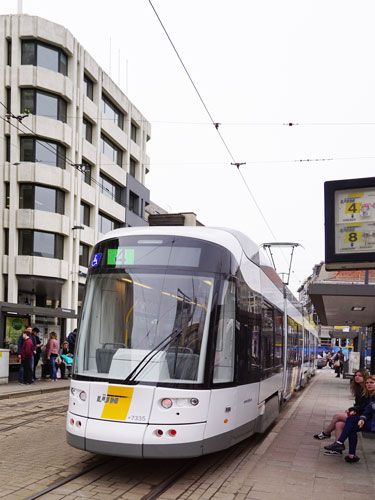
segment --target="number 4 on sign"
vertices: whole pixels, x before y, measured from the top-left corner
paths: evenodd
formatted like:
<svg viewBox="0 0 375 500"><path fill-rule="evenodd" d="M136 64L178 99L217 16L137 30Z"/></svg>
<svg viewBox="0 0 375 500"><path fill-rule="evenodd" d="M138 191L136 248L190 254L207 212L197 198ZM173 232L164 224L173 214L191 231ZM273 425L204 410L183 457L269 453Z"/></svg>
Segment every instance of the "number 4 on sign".
<svg viewBox="0 0 375 500"><path fill-rule="evenodd" d="M352 202L354 203L348 203L346 204L345 213L348 214L352 213L352 217L355 215L353 214L360 212L360 209L361 203L356 203Z"/></svg>
<svg viewBox="0 0 375 500"><path fill-rule="evenodd" d="M353 247L355 243L359 242L361 237L362 232L361 231L358 231L354 232L347 232L345 235L345 243L351 243L349 244Z"/></svg>

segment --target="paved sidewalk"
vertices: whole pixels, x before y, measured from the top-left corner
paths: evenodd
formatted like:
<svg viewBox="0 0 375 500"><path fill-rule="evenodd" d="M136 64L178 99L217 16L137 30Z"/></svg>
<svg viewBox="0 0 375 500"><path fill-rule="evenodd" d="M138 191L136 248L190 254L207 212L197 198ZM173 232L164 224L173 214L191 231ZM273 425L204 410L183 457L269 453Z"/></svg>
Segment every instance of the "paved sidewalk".
<svg viewBox="0 0 375 500"><path fill-rule="evenodd" d="M7 384L0 384L0 399L6 399L10 398L21 397L25 395L42 394L42 393L55 392L68 389L70 385L70 379L66 380L58 379L56 383L48 380L42 380L38 379L33 384L25 386L26 385L21 385L17 382L11 382Z"/></svg>
<svg viewBox="0 0 375 500"><path fill-rule="evenodd" d="M254 454L239 467L226 488L222 489L212 498L216 499L251 500L306 500L311 499L322 500L336 498L343 500L375 500L375 440L360 436L357 451L361 461L352 465L344 461L348 446L342 456L327 456L323 454L325 445L333 442L333 438L321 441L313 439L313 435L321 431L335 413L346 409L350 406L353 399L350 395L348 379L336 378L332 369L317 370L316 375L305 389L289 402L278 422Z"/></svg>

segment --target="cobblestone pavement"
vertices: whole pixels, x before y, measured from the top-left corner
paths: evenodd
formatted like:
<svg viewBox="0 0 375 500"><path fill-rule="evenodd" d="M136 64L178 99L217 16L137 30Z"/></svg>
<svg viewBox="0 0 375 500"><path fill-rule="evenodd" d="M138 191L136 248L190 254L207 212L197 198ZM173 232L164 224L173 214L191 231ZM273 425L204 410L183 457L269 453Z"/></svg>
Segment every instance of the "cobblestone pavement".
<svg viewBox="0 0 375 500"><path fill-rule="evenodd" d="M184 466L185 472L157 498L164 500L273 500L328 499L333 495L345 500L373 500L375 496L375 441L361 438L358 450L361 460L358 464L347 464L342 457L325 457L323 453L325 442L315 441L311 436L320 430L335 412L350 407L349 380L335 379L329 369L318 372L311 383L285 406L277 422L266 436L254 436L229 450L192 460L157 460L141 461L98 456L69 447L65 440L65 415L44 413L47 408L60 408L67 403L68 391L27 396L12 400L0 400L0 500L24 500L58 481L85 470L91 466L92 470L43 496L42 499L56 499L76 500L84 498L101 499L150 500L156 490ZM23 425L10 430L5 429L15 422Z"/></svg>

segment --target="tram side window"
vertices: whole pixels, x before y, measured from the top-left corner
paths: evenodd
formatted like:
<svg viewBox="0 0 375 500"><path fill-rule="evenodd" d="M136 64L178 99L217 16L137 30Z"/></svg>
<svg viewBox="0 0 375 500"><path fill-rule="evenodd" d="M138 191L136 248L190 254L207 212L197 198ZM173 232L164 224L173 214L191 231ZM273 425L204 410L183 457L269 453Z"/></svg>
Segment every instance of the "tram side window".
<svg viewBox="0 0 375 500"><path fill-rule="evenodd" d="M262 307L262 322L261 345L261 356L263 370L264 369L272 368L274 365L274 332L273 309L265 304Z"/></svg>
<svg viewBox="0 0 375 500"><path fill-rule="evenodd" d="M275 342L274 359L274 363L275 367L282 365L283 361L283 314L279 311L275 309Z"/></svg>
<svg viewBox="0 0 375 500"><path fill-rule="evenodd" d="M302 348L303 350L303 339L302 328L301 325L298 329L298 362L302 362L303 353Z"/></svg>
<svg viewBox="0 0 375 500"><path fill-rule="evenodd" d="M287 360L288 364L295 365L297 361L298 353L297 355L298 345L298 326L297 322L290 318L288 318L288 343Z"/></svg>
<svg viewBox="0 0 375 500"><path fill-rule="evenodd" d="M305 331L304 338L305 336L304 345L304 362L307 362L309 359L309 336L307 331Z"/></svg>
<svg viewBox="0 0 375 500"><path fill-rule="evenodd" d="M235 287L233 282L228 281L224 283L223 296L224 297L223 302L220 308L220 316L218 324L214 365L214 370L213 383L225 383L232 382L234 377L234 364L235 342Z"/></svg>

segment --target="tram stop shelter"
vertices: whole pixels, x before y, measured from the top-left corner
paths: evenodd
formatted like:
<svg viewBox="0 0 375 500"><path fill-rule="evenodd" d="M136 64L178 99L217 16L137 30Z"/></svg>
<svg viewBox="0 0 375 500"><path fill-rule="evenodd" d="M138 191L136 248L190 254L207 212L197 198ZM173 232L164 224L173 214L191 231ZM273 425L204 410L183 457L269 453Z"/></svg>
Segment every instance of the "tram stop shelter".
<svg viewBox="0 0 375 500"><path fill-rule="evenodd" d="M16 350L18 337L22 332L25 326L30 323L31 316L35 316L45 318L58 318L59 320L61 339L66 336L66 319L77 319L78 316L74 310L63 308L51 308L35 306L30 305L4 302L0 302L0 349L3 353L9 350L9 367L18 371L19 363ZM15 323L16 328L13 329L12 334L9 334L9 322Z"/></svg>
<svg viewBox="0 0 375 500"><path fill-rule="evenodd" d="M343 325L353 327L370 327L373 333L375 329L375 270L327 271L323 263L317 275L312 278L307 287L307 292L322 324L328 326ZM339 338L353 338L361 355L361 366L364 366L364 331L360 329L352 333L336 331L330 335ZM371 363L370 372L375 374L375 342L371 342Z"/></svg>

